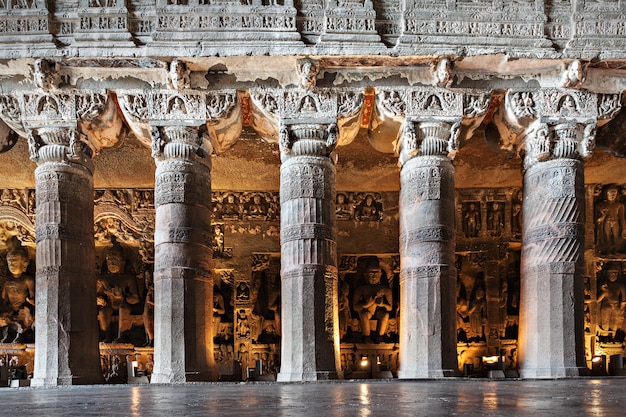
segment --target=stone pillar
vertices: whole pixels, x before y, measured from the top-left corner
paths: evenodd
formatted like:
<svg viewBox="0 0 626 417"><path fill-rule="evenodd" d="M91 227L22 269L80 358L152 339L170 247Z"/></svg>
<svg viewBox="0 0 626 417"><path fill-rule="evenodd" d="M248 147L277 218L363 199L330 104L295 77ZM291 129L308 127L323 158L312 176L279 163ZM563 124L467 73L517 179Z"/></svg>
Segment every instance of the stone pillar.
<svg viewBox="0 0 626 417"><path fill-rule="evenodd" d="M338 292L335 211L335 167L330 155L336 139L336 123L324 124L296 124L289 126L282 125L280 134L282 158L280 191L281 205L281 234L282 320L281 367L278 381L308 381L340 378L339 352L340 346L338 325Z"/></svg>
<svg viewBox="0 0 626 417"><path fill-rule="evenodd" d="M522 378L553 378L577 376L585 372L583 329L583 295L585 211L583 163L581 159L592 146L594 122L586 128L581 123L553 124L538 123L528 136L525 146L526 154L525 161L521 268L519 354L520 372Z"/></svg>
<svg viewBox="0 0 626 417"><path fill-rule="evenodd" d="M155 228L155 268L154 275L155 297L155 328L154 367L151 383L180 383L197 380L211 380L215 378L212 329L213 281L211 274L212 255L211 202L210 151L203 149L197 128L184 126L153 127L153 155L156 161L155 188L156 223Z"/></svg>
<svg viewBox="0 0 626 417"><path fill-rule="evenodd" d="M455 192L454 169L449 153L450 146L456 139L458 125L454 126L445 122L415 122L408 119L404 124L401 138L399 162L401 166L400 215L400 303L401 307L400 326L400 366L397 377L404 379L425 378L439 378L450 375L457 369L456 340L456 306L455 289L456 279L455 256Z"/></svg>
<svg viewBox="0 0 626 417"><path fill-rule="evenodd" d="M35 129L29 133L29 145L32 159L38 163L35 173L36 187L36 234L37 246L36 271L35 366L31 386L48 386L103 383L99 356L96 293L95 252L93 229L94 210L93 205L93 165L91 159L91 150L78 140L79 134L75 127L51 127Z"/></svg>

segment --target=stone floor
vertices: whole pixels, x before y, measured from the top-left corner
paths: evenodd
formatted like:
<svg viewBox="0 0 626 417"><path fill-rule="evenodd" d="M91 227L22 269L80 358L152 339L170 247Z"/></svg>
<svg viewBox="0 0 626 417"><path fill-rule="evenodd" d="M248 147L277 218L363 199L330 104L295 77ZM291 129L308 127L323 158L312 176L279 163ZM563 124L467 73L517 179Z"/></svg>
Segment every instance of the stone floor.
<svg viewBox="0 0 626 417"><path fill-rule="evenodd" d="M230 416L234 417L327 416L482 416L623 416L626 409L626 378L534 381L496 381L472 379L437 381L349 381L294 384L266 383L244 383L192 384L179 386L149 385L120 385L76 387L65 387L56 389L0 388L0 415L49 417L64 416Z"/></svg>

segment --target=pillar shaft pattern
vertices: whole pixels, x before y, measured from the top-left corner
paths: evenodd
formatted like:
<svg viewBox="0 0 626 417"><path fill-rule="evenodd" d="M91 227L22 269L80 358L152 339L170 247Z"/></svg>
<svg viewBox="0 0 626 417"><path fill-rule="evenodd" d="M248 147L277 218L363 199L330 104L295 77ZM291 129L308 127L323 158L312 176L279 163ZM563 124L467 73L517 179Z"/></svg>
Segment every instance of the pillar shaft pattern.
<svg viewBox="0 0 626 417"><path fill-rule="evenodd" d="M210 380L215 378L214 367L212 328L213 282L211 275L212 251L212 235L210 222L211 208L211 192L210 157L200 158L204 154L197 149L198 131L193 128L175 126L160 129L165 143L162 153L157 153L157 166L155 178L155 205L156 209L154 282L155 288L155 364L151 383L180 383L196 380Z"/></svg>
<svg viewBox="0 0 626 417"><path fill-rule="evenodd" d="M90 157L83 153L72 155L69 144L78 133L71 128L41 129L36 133L42 146L32 156L38 163L35 173L36 185L36 236L37 244L35 366L32 386L49 386L98 383L103 381L99 360L96 294L95 253L93 230L93 177Z"/></svg>
<svg viewBox="0 0 626 417"><path fill-rule="evenodd" d="M282 322L283 320L281 368L278 381L306 381L338 378L339 360L338 303L335 211L334 207L335 183L335 166L328 154L326 143L327 130L324 125L300 125L291 127L289 134L295 140L288 156L283 158L280 189L281 203Z"/></svg>
<svg viewBox="0 0 626 417"><path fill-rule="evenodd" d="M406 122L400 160L402 164L400 200L400 261L401 265L400 292L402 310L400 328L400 361L399 378L440 378L456 371L455 296L456 269L454 265L455 235L454 169L451 159L446 155L451 126L446 123L416 123L418 136L422 138L419 149L415 148L413 122Z"/></svg>
<svg viewBox="0 0 626 417"><path fill-rule="evenodd" d="M550 133L557 138L549 158L529 164L527 159L527 167L524 177L522 267L520 302L520 329L519 340L521 377L526 378L548 378L578 376L585 367L583 352L583 263L585 214L583 162L577 158L575 130L566 135L557 130Z"/></svg>

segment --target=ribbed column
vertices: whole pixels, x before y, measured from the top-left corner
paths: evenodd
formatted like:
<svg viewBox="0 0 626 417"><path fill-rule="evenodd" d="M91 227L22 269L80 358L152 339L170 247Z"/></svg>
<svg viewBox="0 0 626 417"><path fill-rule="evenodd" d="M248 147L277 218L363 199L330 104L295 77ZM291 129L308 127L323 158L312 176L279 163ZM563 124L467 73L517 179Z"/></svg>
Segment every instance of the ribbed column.
<svg viewBox="0 0 626 417"><path fill-rule="evenodd" d="M576 124L549 126L544 124L532 132L526 146L527 155L525 161L521 269L519 351L520 373L522 378L552 378L578 376L585 371L583 329L583 263L585 213L583 164L578 151L583 126Z"/></svg>
<svg viewBox="0 0 626 417"><path fill-rule="evenodd" d="M62 128L41 128L34 131L30 139L31 147L31 158L39 164L35 171L36 191L36 238L37 242L36 275L35 365L31 386L50 386L99 383L104 381L101 373L98 340L94 238L93 231L93 166L89 151L77 139L79 133L72 127Z"/></svg>
<svg viewBox="0 0 626 417"><path fill-rule="evenodd" d="M335 125L310 124L302 125L283 126L281 145L283 154L281 170L280 196L281 200L281 238L282 316L281 367L278 381L312 381L338 378L339 362L338 296L335 211L335 166L329 154L328 135L336 129Z"/></svg>
<svg viewBox="0 0 626 417"><path fill-rule="evenodd" d="M457 368L456 352L455 313L456 303L455 294L456 272L454 261L455 239L454 167L448 155L452 125L442 122L417 122L407 121L404 126L400 152L401 175L400 208L400 304L402 309L400 319L400 366L397 377L404 379L425 378L439 378L452 374Z"/></svg>
<svg viewBox="0 0 626 417"><path fill-rule="evenodd" d="M155 293L154 322L155 328L153 383L180 383L197 380L211 380L215 378L212 329L213 281L211 274L212 252L212 237L210 221L211 199L210 154L199 147L199 134L197 129L183 126L170 126L153 130L153 150L157 165L155 177L155 204L156 208L154 285Z"/></svg>

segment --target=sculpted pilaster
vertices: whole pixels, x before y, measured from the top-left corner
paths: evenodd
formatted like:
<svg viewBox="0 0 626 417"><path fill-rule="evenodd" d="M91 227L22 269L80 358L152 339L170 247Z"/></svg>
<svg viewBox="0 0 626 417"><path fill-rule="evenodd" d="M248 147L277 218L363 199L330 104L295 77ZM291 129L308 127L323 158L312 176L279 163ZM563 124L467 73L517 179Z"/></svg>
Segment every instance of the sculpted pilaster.
<svg viewBox="0 0 626 417"><path fill-rule="evenodd" d="M380 112L388 117L403 120L394 148L399 157L400 173L400 292L402 311L400 326L400 361L399 378L439 378L453 374L456 369L455 294L456 275L455 260L455 183L452 159L460 147L463 134L468 137L487 111L490 97L488 93L455 91L436 87L399 90L379 90L377 99ZM448 84L450 65L443 59L435 69L434 83L440 85Z"/></svg>
<svg viewBox="0 0 626 417"><path fill-rule="evenodd" d="M213 232L210 223L212 209L211 194L211 154L230 145L241 128L241 122L235 105L237 98L233 91L200 92L189 89L188 72L183 62L173 60L168 74L169 90L131 91L119 93L121 107L133 129L150 147L157 166L155 177L155 268L154 272L155 302L154 322L155 330L155 363L151 383L179 383L195 380L211 380L216 378L213 351L213 278L211 274Z"/></svg>
<svg viewBox="0 0 626 417"><path fill-rule="evenodd" d="M524 188L522 238L519 355L521 376L525 378L548 378L577 376L586 371L583 353L583 298L585 193L583 160L591 154L594 147L596 124L613 112L607 98L584 90L562 89L545 89L537 91L511 91L507 93L505 107L512 125L516 123L521 132L518 150L524 155ZM580 85L583 76L567 77L569 85ZM576 69L573 63L569 69Z"/></svg>

